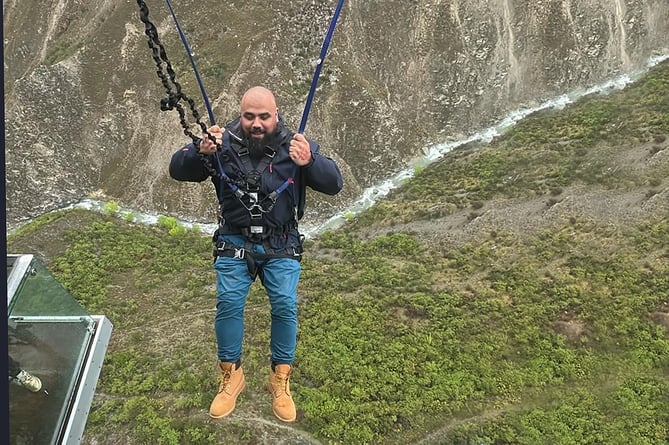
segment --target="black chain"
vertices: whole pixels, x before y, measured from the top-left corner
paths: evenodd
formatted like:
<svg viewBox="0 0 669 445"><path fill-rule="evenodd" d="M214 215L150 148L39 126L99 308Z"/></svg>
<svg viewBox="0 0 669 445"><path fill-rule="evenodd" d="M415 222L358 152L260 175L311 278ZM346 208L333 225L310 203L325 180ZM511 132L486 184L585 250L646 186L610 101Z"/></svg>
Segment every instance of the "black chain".
<svg viewBox="0 0 669 445"><path fill-rule="evenodd" d="M200 139L192 133L186 119L186 112L183 106L180 102L182 99L187 102L193 117L204 133L208 135L210 139L215 140L208 132L205 124L201 121L201 117L199 113L196 109L194 100L184 93L180 84L176 79L176 75L169 60L164 46L160 41L156 27L149 19L149 9L143 0L137 0L138 5L140 10L139 14L140 20L145 24L145 33L147 37L147 43L152 52L152 56L157 69L157 74L167 93L167 97L161 100L161 111L168 111L176 108L179 115L180 123L184 130L184 134L190 137L195 143Z"/></svg>
<svg viewBox="0 0 669 445"><path fill-rule="evenodd" d="M180 84L176 79L176 75L169 60L164 45L160 42L156 26L149 20L149 11L148 7L143 0L137 0L139 8L139 14L140 20L145 24L145 33L147 37L147 43L152 52L152 56L157 69L157 74L167 93L167 97L160 100L162 112L176 109L179 115L179 119L185 135L191 138L197 149L200 138L190 131L190 127L186 120L186 113L184 108L179 101L183 99L187 102L192 115L204 134L217 145L217 148L220 152L220 146L217 142L214 136L209 133L205 124L201 121L201 117L199 113L196 109L194 100L184 93ZM214 168L208 156L200 155L206 168L213 177L220 176L219 172Z"/></svg>

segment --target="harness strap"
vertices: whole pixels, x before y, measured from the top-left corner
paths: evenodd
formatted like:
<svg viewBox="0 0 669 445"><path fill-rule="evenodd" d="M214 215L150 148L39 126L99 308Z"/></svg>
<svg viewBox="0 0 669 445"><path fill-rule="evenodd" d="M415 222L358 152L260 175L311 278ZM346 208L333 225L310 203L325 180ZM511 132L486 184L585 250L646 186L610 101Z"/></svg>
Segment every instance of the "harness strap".
<svg viewBox="0 0 669 445"><path fill-rule="evenodd" d="M233 144L233 147L237 152L246 172L255 172L262 174L272 161L276 152L272 147L268 146L264 147L264 156L258 161L258 165L255 167L253 166L248 148L242 145Z"/></svg>
<svg viewBox="0 0 669 445"><path fill-rule="evenodd" d="M270 146L266 146L264 150L264 154L255 168L253 165L248 148L243 145L234 144L233 147L236 151L244 167L247 186L246 196L250 202L246 205L241 197L242 203L249 211L251 223L251 233L256 234L260 234L264 233L263 217L266 210L270 212L274 202L267 210L263 209L261 204L264 200L261 196L262 175L272 161L276 152Z"/></svg>
<svg viewBox="0 0 669 445"><path fill-rule="evenodd" d="M219 225L212 238L213 242L216 243L219 235L241 235L253 242L258 244L262 244L262 242L272 236L279 235L284 235L293 230L298 230L298 225L295 220L291 220L288 224L277 227L272 227L264 226L261 234L254 234L252 226L246 227L241 227L231 226L223 222Z"/></svg>
<svg viewBox="0 0 669 445"><path fill-rule="evenodd" d="M254 281L258 275L263 281L263 267L266 261L275 258L288 258L301 261L303 250L302 246L295 248L288 248L278 251L270 248L269 244L266 240L262 244L265 249L266 253L255 253L252 249L253 243L249 241L246 242L244 247L240 248L235 245L221 241L216 241L216 247L213 251L214 260L218 257L223 257L234 258L246 261L249 275ZM260 261L264 262L261 264L257 263Z"/></svg>

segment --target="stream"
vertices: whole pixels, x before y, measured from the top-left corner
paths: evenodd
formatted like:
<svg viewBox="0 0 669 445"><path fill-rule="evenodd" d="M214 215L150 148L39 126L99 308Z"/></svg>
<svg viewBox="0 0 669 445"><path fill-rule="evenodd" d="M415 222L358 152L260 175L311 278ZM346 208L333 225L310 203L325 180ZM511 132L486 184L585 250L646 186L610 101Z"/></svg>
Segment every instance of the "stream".
<svg viewBox="0 0 669 445"><path fill-rule="evenodd" d="M489 142L506 131L526 116L545 109L560 109L582 97L594 94L604 94L625 88L654 66L669 58L669 53L652 57L647 61L645 69L632 73L619 76L587 89L578 89L548 100L533 107L515 110L507 115L495 125L478 131L460 140L439 143L424 147L422 155L412 160L401 170L382 182L367 188L353 204L320 224L300 224L300 231L308 239L325 231L337 228L367 209L390 192L412 178L415 173L457 148L472 142ZM117 213L119 217L130 219L138 223L155 225L161 215L139 213L130 209L120 208ZM90 199L85 199L64 208L83 208L96 211L105 212L106 202ZM210 234L216 229L216 224L205 224L184 220L178 220L179 224L189 228L197 226L205 233Z"/></svg>

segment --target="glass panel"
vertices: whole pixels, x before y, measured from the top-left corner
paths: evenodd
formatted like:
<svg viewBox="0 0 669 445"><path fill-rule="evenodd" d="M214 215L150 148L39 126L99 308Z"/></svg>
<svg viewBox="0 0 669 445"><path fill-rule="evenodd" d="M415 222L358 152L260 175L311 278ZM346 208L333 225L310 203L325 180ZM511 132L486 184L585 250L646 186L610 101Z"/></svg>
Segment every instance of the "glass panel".
<svg viewBox="0 0 669 445"><path fill-rule="evenodd" d="M16 376L20 369L39 379L29 382L33 385L20 385L15 377L9 391L10 429L10 444L46 444L59 443L58 439L67 415L94 328L91 317L28 317L10 317L8 321L8 344L10 375Z"/></svg>
<svg viewBox="0 0 669 445"><path fill-rule="evenodd" d="M8 291L7 295L8 321L9 419L11 445L71 444L78 443L87 418L80 413L86 412L91 402L100 367L111 331L111 326L104 317L93 318L46 269L43 264L30 255L8 256L7 271ZM92 370L86 365L96 365Z"/></svg>
<svg viewBox="0 0 669 445"><path fill-rule="evenodd" d="M35 315L39 316L54 315L74 315L89 316L86 311L67 291L59 282L55 280L41 263L36 260L32 260L27 268L20 284L9 302L8 311L8 316L20 316Z"/></svg>

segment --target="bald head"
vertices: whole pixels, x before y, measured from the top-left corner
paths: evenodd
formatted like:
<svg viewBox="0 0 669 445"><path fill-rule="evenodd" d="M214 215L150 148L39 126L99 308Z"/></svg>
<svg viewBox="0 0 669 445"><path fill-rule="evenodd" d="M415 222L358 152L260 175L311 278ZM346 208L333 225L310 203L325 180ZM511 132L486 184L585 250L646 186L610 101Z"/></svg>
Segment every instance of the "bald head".
<svg viewBox="0 0 669 445"><path fill-rule="evenodd" d="M240 106L242 130L250 137L258 139L262 138L266 135L271 135L275 133L278 122L278 109L275 98L272 92L261 86L255 86L246 91L242 98Z"/></svg>
<svg viewBox="0 0 669 445"><path fill-rule="evenodd" d="M241 106L242 112L247 107L251 106L256 107L265 107L273 109L277 109L275 98L272 92L266 88L261 86L256 86L247 90L243 96L241 102Z"/></svg>

